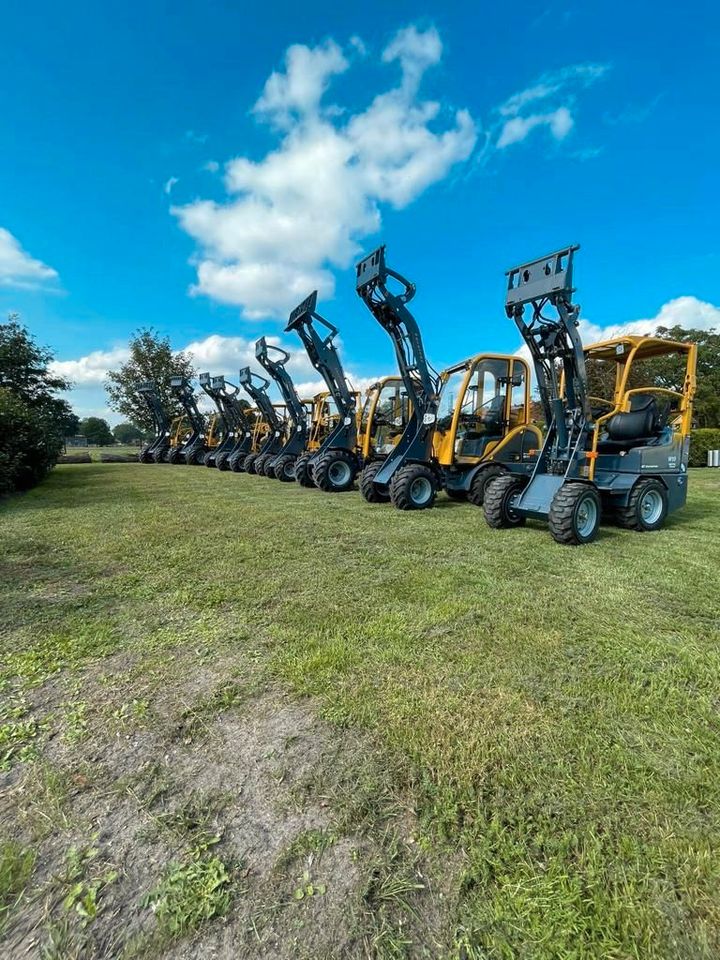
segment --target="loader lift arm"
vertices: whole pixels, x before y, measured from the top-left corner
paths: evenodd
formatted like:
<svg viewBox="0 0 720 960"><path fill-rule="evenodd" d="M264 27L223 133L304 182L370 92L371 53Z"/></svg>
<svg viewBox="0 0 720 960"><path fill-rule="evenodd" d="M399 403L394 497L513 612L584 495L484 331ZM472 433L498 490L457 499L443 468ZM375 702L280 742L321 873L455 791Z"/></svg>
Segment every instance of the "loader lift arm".
<svg viewBox="0 0 720 960"><path fill-rule="evenodd" d="M356 269L356 291L375 318L391 337L395 349L400 375L412 404L413 410L400 440L374 476L373 480L376 487L385 488L399 469L407 463L429 463L432 459L432 445L440 394L440 379L427 360L419 328L407 305L415 295L417 286L386 265L384 244L359 263ZM388 280L395 280L402 289L397 293L388 288Z"/></svg>
<svg viewBox="0 0 720 960"><path fill-rule="evenodd" d="M190 424L191 430L190 434L174 458L173 462L179 462L179 459L184 459L187 464L199 464L203 462L206 449L206 425L205 420L197 405L192 387L187 379L182 377L173 377L170 381L170 387L183 409Z"/></svg>
<svg viewBox="0 0 720 960"><path fill-rule="evenodd" d="M574 244L544 257L507 270L506 314L513 319L531 354L548 430L536 471L546 471L555 475L565 475L579 451L592 420L583 347L578 330L580 307L572 302L573 287L572 283L573 255L580 247ZM557 316L546 317L542 311L550 305ZM527 305L532 307L531 318L526 322L525 313Z"/></svg>
<svg viewBox="0 0 720 960"><path fill-rule="evenodd" d="M237 463L251 453L252 447L252 433L249 422L239 400L240 387L230 383L222 375L212 378L212 387L217 393L227 426L227 435L220 447L209 456L210 464L206 457L206 464L211 466L214 460L214 465L221 471L232 469L232 460Z"/></svg>
<svg viewBox="0 0 720 960"><path fill-rule="evenodd" d="M147 463L161 460L168 449L170 444L170 436L171 424L160 398L156 385L149 380L139 385L138 392L147 406L153 421L155 437L141 449L139 456L140 462Z"/></svg>
<svg viewBox="0 0 720 960"><path fill-rule="evenodd" d="M322 446L324 447L338 446L354 449L356 441L355 415L356 399L347 382L337 350L333 342L339 330L316 311L317 291L315 291L292 311L285 332L296 331L303 343L312 365L322 376L335 403L341 420ZM324 335L317 327L324 327L328 334Z"/></svg>
<svg viewBox="0 0 720 960"><path fill-rule="evenodd" d="M290 472L290 460L294 468L294 460L304 452L308 437L307 412L295 389L293 382L285 367L291 356L281 348L267 343L266 337L261 337L256 343L256 357L260 363L278 385L289 415L291 429L289 436L278 455L278 459L283 458L287 463L286 475L284 479L293 480L295 475Z"/></svg>

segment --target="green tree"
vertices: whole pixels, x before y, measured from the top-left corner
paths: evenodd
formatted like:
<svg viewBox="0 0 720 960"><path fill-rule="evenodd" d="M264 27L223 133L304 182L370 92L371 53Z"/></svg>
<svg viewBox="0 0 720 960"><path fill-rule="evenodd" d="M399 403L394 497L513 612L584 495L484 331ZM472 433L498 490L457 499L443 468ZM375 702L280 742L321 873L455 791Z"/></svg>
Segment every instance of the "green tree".
<svg viewBox="0 0 720 960"><path fill-rule="evenodd" d="M131 444L143 439L144 433L131 423L125 422L118 424L112 428L113 435L118 443L125 444Z"/></svg>
<svg viewBox="0 0 720 960"><path fill-rule="evenodd" d="M40 347L14 313L0 327L0 493L7 493L17 489L25 489L42 479L55 463L63 448L65 426L74 416L67 402L58 396L56 392L70 388L69 384L63 379L52 374L49 368L54 356L50 350Z"/></svg>
<svg viewBox="0 0 720 960"><path fill-rule="evenodd" d="M697 426L703 428L720 427L720 333L713 329L707 330L685 329L678 326L670 328L660 327L657 332L657 336L682 342L694 342L698 348L697 371L697 387L693 407L693 419ZM672 357L649 360L646 365L656 385L675 390L681 389L685 366Z"/></svg>
<svg viewBox="0 0 720 960"><path fill-rule="evenodd" d="M152 418L147 407L137 391L141 383L149 381L155 385L163 405L169 417L179 415L182 411L171 391L169 385L171 377L180 376L190 379L194 377L195 373L190 357L182 352L173 352L168 337L161 337L153 328L142 328L133 335L130 341L130 359L116 370L109 372L105 386L111 407L134 424L144 430L151 430L153 426Z"/></svg>
<svg viewBox="0 0 720 960"><path fill-rule="evenodd" d="M83 419L80 423L79 431L81 435L86 437L90 443L100 446L105 446L115 444L115 439L106 420L102 418L92 416Z"/></svg>

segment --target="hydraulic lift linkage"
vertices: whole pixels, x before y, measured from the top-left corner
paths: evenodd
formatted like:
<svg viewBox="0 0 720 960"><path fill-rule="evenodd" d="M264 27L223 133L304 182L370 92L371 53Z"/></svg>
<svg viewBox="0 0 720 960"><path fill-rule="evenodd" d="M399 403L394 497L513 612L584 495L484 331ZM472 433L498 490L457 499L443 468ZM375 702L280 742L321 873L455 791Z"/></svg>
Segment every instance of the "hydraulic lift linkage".
<svg viewBox="0 0 720 960"><path fill-rule="evenodd" d="M440 384L439 377L427 361L419 328L407 305L415 295L416 286L386 265L384 244L358 264L356 282L357 292L373 315L390 336L394 344L400 375L414 408L403 433L394 449L381 464L372 463L365 469L373 472L373 486L393 495L391 481L398 476L401 468L413 463L426 465L432 460L432 446L439 402ZM429 481L438 487L441 481L432 468L426 466ZM388 289L389 279L396 281L402 289L396 293Z"/></svg>
<svg viewBox="0 0 720 960"><path fill-rule="evenodd" d="M244 459L252 451L252 432L250 424L239 399L240 387L230 383L222 376L212 378L212 387L217 392L219 402L222 408L224 417L228 427L228 437L214 454L215 466L220 470L230 469L230 462L233 457Z"/></svg>
<svg viewBox="0 0 720 960"><path fill-rule="evenodd" d="M357 447L356 398L347 381L334 341L338 333L338 329L317 312L317 291L316 290L291 312L285 332L296 331L303 343L312 365L321 375L336 406L339 417L338 422L315 452L303 454L296 463L296 479L303 485L312 486L314 482L323 489L330 491L346 490L351 487L359 468L359 462L356 451Z"/></svg>
<svg viewBox="0 0 720 960"><path fill-rule="evenodd" d="M170 463L179 463L182 457L188 465L195 464L202 464L206 450L206 427L204 418L198 408L192 388L188 380L182 377L173 377L170 381L170 386L182 407L187 417L191 427L190 435L180 448L172 451Z"/></svg>
<svg viewBox="0 0 720 960"><path fill-rule="evenodd" d="M265 461L265 475L287 482L294 481L295 460L305 451L308 435L307 412L295 389L292 380L285 367L291 356L281 348L267 343L266 338L262 336L256 343L256 357L260 363L278 385L289 415L290 423L290 433L277 456L272 462Z"/></svg>
<svg viewBox="0 0 720 960"><path fill-rule="evenodd" d="M139 384L138 391L146 404L153 420L155 436L151 442L144 446L139 455L140 461L146 463L153 461L160 462L169 448L170 428L170 422L160 399L156 386L150 380Z"/></svg>
<svg viewBox="0 0 720 960"><path fill-rule="evenodd" d="M216 467L216 455L221 451L227 449L227 443L230 432L230 425L226 416L224 408L220 398L220 391L212 384L210 373L203 373L198 376L198 380L201 388L211 399L216 409L220 424L222 440L216 447L209 450L205 456L204 461L205 465L209 467Z"/></svg>
<svg viewBox="0 0 720 960"><path fill-rule="evenodd" d="M268 427L267 435L256 452L251 452L243 458L233 456L230 463L231 469L236 472L256 473L256 467L259 460L262 467L266 459L273 460L281 450L284 442L284 425L267 393L270 381L251 371L248 366L239 370L239 383L252 399L260 415Z"/></svg>

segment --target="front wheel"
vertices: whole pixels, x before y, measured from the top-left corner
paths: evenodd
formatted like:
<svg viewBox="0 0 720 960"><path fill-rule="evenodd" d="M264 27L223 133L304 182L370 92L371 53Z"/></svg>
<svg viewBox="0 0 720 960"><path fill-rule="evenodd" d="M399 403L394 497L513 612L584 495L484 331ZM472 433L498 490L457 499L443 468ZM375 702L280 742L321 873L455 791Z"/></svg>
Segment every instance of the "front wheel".
<svg viewBox="0 0 720 960"><path fill-rule="evenodd" d="M314 486L310 471L310 462L312 454L304 453L295 461L295 479L301 486L310 487Z"/></svg>
<svg viewBox="0 0 720 960"><path fill-rule="evenodd" d="M468 495L469 502L478 507L482 507L484 502L485 496L489 486L493 481L503 476L506 472L502 467L495 464L481 469L477 472L472 481Z"/></svg>
<svg viewBox="0 0 720 960"><path fill-rule="evenodd" d="M357 473L357 463L355 455L349 450L338 449L329 451L315 462L313 473L315 484L319 489L325 492L344 492L351 489Z"/></svg>
<svg viewBox="0 0 720 960"><path fill-rule="evenodd" d="M247 455L242 463L242 469L249 474L255 474L256 472L255 466L258 456L255 452ZM236 472L241 472L239 465L231 467Z"/></svg>
<svg viewBox="0 0 720 960"><path fill-rule="evenodd" d="M295 474L296 458L289 455L278 457L273 464L273 473L274 477L282 482L293 482L295 479Z"/></svg>
<svg viewBox="0 0 720 960"><path fill-rule="evenodd" d="M437 475L431 468L423 464L411 463L400 468L395 474L390 483L390 498L393 505L400 510L417 510L432 508L437 493L438 485Z"/></svg>
<svg viewBox="0 0 720 960"><path fill-rule="evenodd" d="M526 479L512 474L504 474L488 483L484 492L483 509L486 522L490 527L498 529L517 527L524 525L526 519L513 510L513 505L526 485Z"/></svg>
<svg viewBox="0 0 720 960"><path fill-rule="evenodd" d="M552 500L548 517L550 532L556 542L568 545L583 545L595 539L600 525L601 513L600 497L594 486L575 482L568 482L559 488Z"/></svg>
<svg viewBox="0 0 720 960"><path fill-rule="evenodd" d="M618 526L640 532L647 532L659 529L664 524L668 511L668 496L666 488L660 481L653 479L648 479L639 481L632 490L626 507L619 508L616 512L615 518Z"/></svg>
<svg viewBox="0 0 720 960"><path fill-rule="evenodd" d="M216 468L220 471L227 471L229 468L228 459L229 461L229 454L225 452L218 454L215 458L215 464Z"/></svg>
<svg viewBox="0 0 720 960"><path fill-rule="evenodd" d="M375 477L383 465L384 461L379 460L370 463L362 470L359 480L359 488L362 496L368 503L386 503L390 501L390 497L386 487L375 483Z"/></svg>

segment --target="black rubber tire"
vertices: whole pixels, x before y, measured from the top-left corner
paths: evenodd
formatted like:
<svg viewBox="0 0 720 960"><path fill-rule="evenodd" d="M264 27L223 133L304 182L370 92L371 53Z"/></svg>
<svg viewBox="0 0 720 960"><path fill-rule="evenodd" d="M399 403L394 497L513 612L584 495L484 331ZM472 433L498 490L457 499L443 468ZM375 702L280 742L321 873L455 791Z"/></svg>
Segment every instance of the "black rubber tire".
<svg viewBox="0 0 720 960"><path fill-rule="evenodd" d="M335 493L346 492L352 488L356 477L358 468L356 455L351 451L343 449L335 449L328 451L313 463L313 476L315 484L321 491Z"/></svg>
<svg viewBox="0 0 720 960"><path fill-rule="evenodd" d="M210 468L214 468L217 466L215 456L209 451L203 456L203 462L206 467Z"/></svg>
<svg viewBox="0 0 720 960"><path fill-rule="evenodd" d="M668 495L667 490L661 482L651 477L637 482L631 491L627 506L615 509L615 521L621 528L634 530L638 532L649 532L662 528L668 513ZM644 508L649 494L657 498L661 506L660 513L648 520L644 512Z"/></svg>
<svg viewBox="0 0 720 960"><path fill-rule="evenodd" d="M291 455L285 455L277 458L273 464L273 472L275 478L282 482L295 482L295 467L297 458Z"/></svg>
<svg viewBox="0 0 720 960"><path fill-rule="evenodd" d="M433 506L439 486L437 473L430 467L420 463L411 463L403 466L395 473L389 485L390 498L394 508L405 511L427 509Z"/></svg>
<svg viewBox="0 0 720 960"><path fill-rule="evenodd" d="M147 449L143 449L139 454L138 458L140 463L148 464L154 461L151 453Z"/></svg>
<svg viewBox="0 0 720 960"><path fill-rule="evenodd" d="M359 478L359 488L362 496L368 503L385 503L390 502L390 496L388 491L378 487L373 480L385 461L371 461L361 472Z"/></svg>
<svg viewBox="0 0 720 960"><path fill-rule="evenodd" d="M258 457L258 453L251 453L246 456L243 462L243 467L245 472L252 475L256 473L255 465Z"/></svg>
<svg viewBox="0 0 720 960"><path fill-rule="evenodd" d="M574 482L566 482L558 490L552 500L548 516L549 529L553 539L560 544L576 546L592 542L598 534L601 517L601 504L600 497L595 487L589 484ZM584 514L590 508L594 515L594 522L588 521L591 525L583 531L582 525Z"/></svg>
<svg viewBox="0 0 720 960"><path fill-rule="evenodd" d="M295 479L302 487L313 487L314 485L309 471L311 457L311 453L304 453L295 460Z"/></svg>
<svg viewBox="0 0 720 960"><path fill-rule="evenodd" d="M254 465L254 473L258 476L267 477L272 475L267 472L271 461L275 459L273 455L261 454L256 458Z"/></svg>
<svg viewBox="0 0 720 960"><path fill-rule="evenodd" d="M468 495L468 501L478 507L482 507L487 489L490 483L507 473L503 468L496 464L491 464L484 468L479 470L473 478Z"/></svg>
<svg viewBox="0 0 720 960"><path fill-rule="evenodd" d="M452 489L446 488L445 491L449 499L459 502L465 502L468 498L468 492L464 490Z"/></svg>
<svg viewBox="0 0 720 960"><path fill-rule="evenodd" d="M179 448L173 448L169 453L168 458L168 462L175 465L179 464L181 461L181 454Z"/></svg>
<svg viewBox="0 0 720 960"><path fill-rule="evenodd" d="M509 507L509 501L523 490L527 483L526 478L506 473L487 484L484 495L483 510L486 522L492 528L499 529L524 526L526 518L513 514Z"/></svg>
<svg viewBox="0 0 720 960"><path fill-rule="evenodd" d="M152 454L152 462L158 463L167 462L167 458L169 453L169 448L162 448Z"/></svg>
<svg viewBox="0 0 720 960"><path fill-rule="evenodd" d="M215 467L220 471L225 471L229 470L229 452L222 452L216 456L215 461Z"/></svg>

